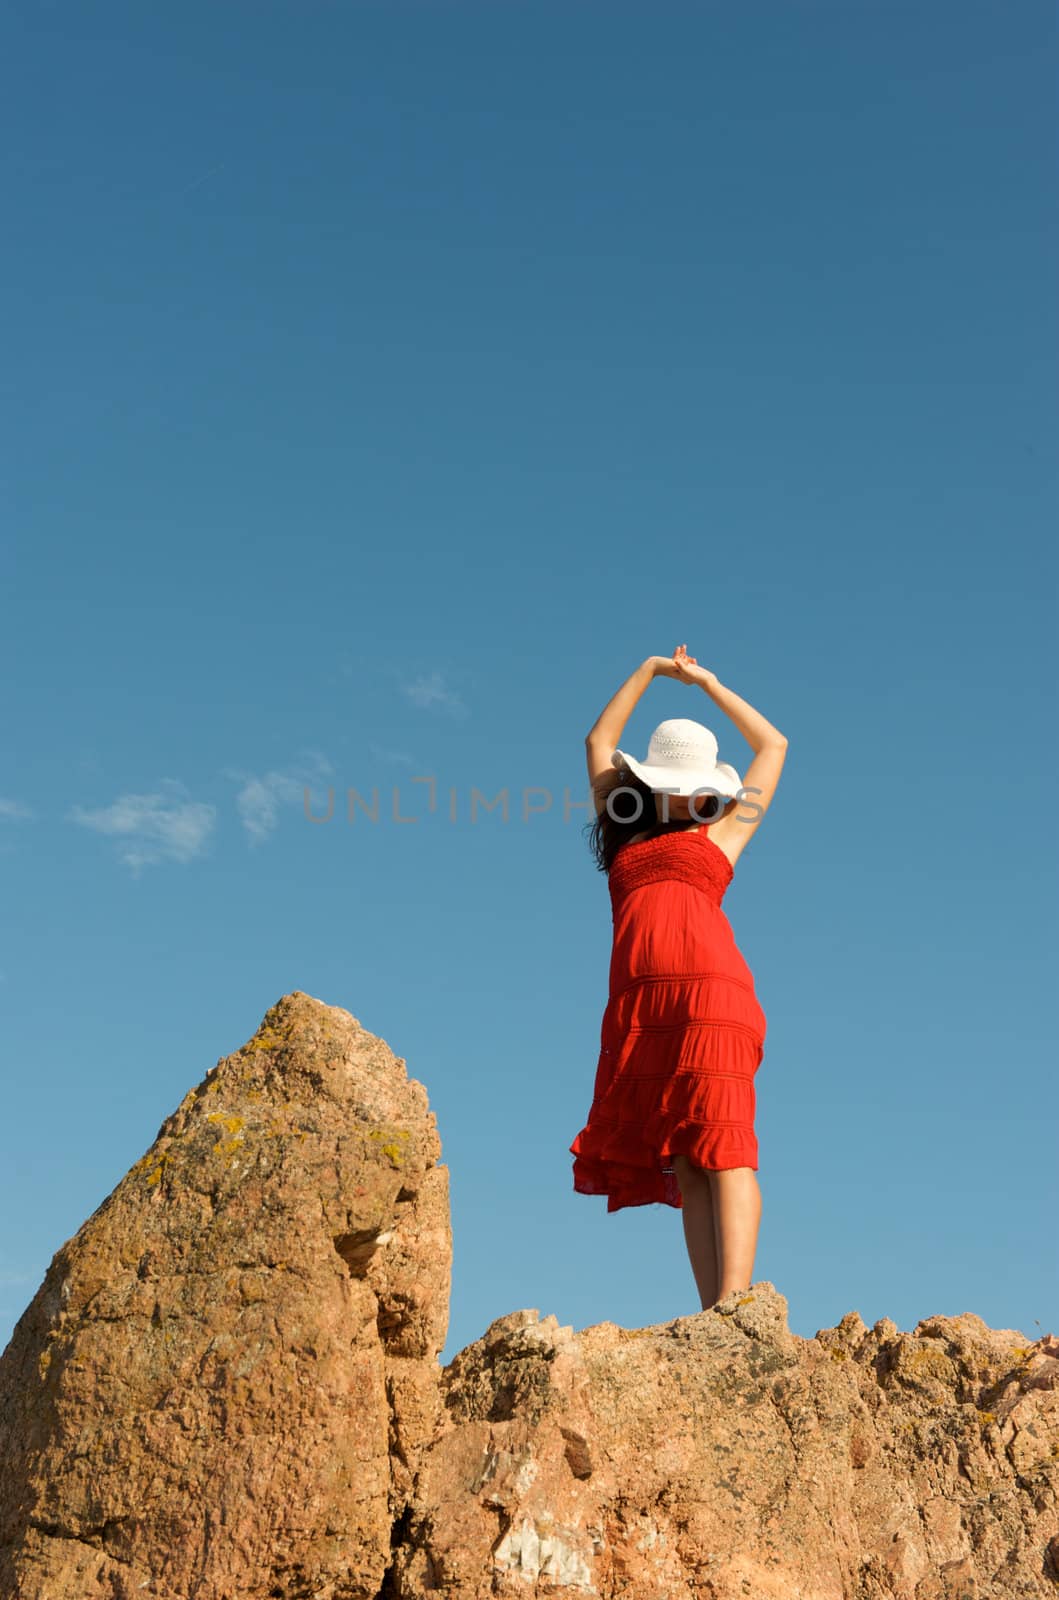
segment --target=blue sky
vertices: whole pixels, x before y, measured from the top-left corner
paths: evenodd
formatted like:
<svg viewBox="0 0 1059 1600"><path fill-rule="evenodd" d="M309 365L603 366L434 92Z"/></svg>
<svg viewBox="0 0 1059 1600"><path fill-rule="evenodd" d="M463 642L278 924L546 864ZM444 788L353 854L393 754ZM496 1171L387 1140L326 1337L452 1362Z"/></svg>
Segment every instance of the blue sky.
<svg viewBox="0 0 1059 1600"><path fill-rule="evenodd" d="M788 763L773 807L741 859L724 905L770 1023L757 1083L762 1219L754 1277L776 1283L803 1338L856 1309L867 1322L969 1312L1033 1338L1056 1327L1055 744L1056 299L1055 20L1047 4L390 4L8 7L3 540L4 767L0 777L1 987L7 1062L0 1168L0 1340L5 1341L56 1251L115 1186L189 1088L296 988L348 1009L427 1085L451 1175L455 1262L446 1360L504 1312L532 1306L566 1324L641 1326L699 1310L677 1209L605 1210L605 1199L574 1194L568 1148L591 1104L610 953L610 903L584 838L584 733L634 666L681 643L789 735ZM640 754L663 717L703 720L741 772L751 752L702 691L665 681L648 688L621 741ZM381 790L380 821L309 825L301 795ZM510 793L510 811L470 815L473 790ZM522 819L527 787L549 791L552 810Z"/></svg>

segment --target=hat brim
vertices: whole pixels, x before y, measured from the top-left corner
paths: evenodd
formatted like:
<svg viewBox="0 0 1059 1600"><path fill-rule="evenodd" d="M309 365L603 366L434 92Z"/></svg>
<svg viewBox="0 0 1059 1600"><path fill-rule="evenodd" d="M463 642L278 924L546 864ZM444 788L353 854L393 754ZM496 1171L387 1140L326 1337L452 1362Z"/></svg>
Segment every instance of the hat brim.
<svg viewBox="0 0 1059 1600"><path fill-rule="evenodd" d="M616 767L625 766L652 789L688 798L700 792L713 792L727 799L735 798L742 786L742 781L737 771L728 763L718 762L712 771L704 775L689 776L686 770L647 766L619 749L612 753L612 765Z"/></svg>

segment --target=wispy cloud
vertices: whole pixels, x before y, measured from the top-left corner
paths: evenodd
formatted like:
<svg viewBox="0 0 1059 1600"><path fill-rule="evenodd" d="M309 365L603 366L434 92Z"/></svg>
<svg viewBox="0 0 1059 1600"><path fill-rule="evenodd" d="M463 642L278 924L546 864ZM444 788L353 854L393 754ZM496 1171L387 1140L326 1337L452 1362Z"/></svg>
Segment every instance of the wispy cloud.
<svg viewBox="0 0 1059 1600"><path fill-rule="evenodd" d="M410 766L416 764L413 757L405 751L397 750L369 741L367 747L372 756L376 759L384 762L388 761Z"/></svg>
<svg viewBox="0 0 1059 1600"><path fill-rule="evenodd" d="M69 820L119 840L118 859L138 873L143 866L169 860L186 863L202 855L215 822L216 812L212 805L190 799L185 786L179 780L167 778L160 782L160 792L122 795L109 806L93 810L75 805L66 815Z"/></svg>
<svg viewBox="0 0 1059 1600"><path fill-rule="evenodd" d="M441 673L435 669L429 676L421 675L412 682L403 686L405 694L418 706L425 709L439 708L450 713L460 715L466 714L467 709L457 692L447 687Z"/></svg>
<svg viewBox="0 0 1059 1600"><path fill-rule="evenodd" d="M334 772L331 763L320 752L311 752L306 761L285 770L272 770L260 776L235 769L225 769L224 775L242 784L236 798L237 809L252 846L263 842L278 826L280 810L285 806L304 806L305 789L312 791L313 785L320 783Z"/></svg>
<svg viewBox="0 0 1059 1600"><path fill-rule="evenodd" d="M32 809L20 802L5 798L0 798L0 821L15 821L28 820L34 816Z"/></svg>
<svg viewBox="0 0 1059 1600"><path fill-rule="evenodd" d="M188 193L206 181L212 176L224 169L227 164L225 161L215 165L197 177L190 183L184 186L179 194L184 194Z"/></svg>

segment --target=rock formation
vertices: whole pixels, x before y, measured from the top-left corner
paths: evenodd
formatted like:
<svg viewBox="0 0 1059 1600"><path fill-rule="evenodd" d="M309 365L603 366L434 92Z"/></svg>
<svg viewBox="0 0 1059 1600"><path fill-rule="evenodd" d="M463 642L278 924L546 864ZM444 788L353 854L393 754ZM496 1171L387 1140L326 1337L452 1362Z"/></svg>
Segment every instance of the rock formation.
<svg viewBox="0 0 1059 1600"><path fill-rule="evenodd" d="M273 1005L252 1040L216 1065L163 1124L153 1145L55 1257L0 1362L0 1594L27 1600L233 1599L237 1596L375 1596L391 1556L390 1539L413 1486L409 1464L435 1430L439 1405L436 1358L446 1338L451 1251L447 1171L426 1093L388 1048L346 1012L296 992Z"/></svg>
<svg viewBox="0 0 1059 1600"><path fill-rule="evenodd" d="M869 1330L854 1311L809 1341L790 1334L784 1297L763 1281L703 1312L639 1330L603 1323L577 1331L531 1309L503 1315L443 1369L451 1259L446 1167L425 1091L388 1047L347 1013L296 991L272 1007L252 1040L216 1065L164 1123L152 1147L55 1257L0 1362L0 1600L401 1600L555 1596L634 1600L1059 1600L1059 1340L991 1330L974 1314L923 1319L910 1334L883 1318Z"/></svg>
<svg viewBox="0 0 1059 1600"><path fill-rule="evenodd" d="M810 1341L790 1335L784 1297L765 1281L728 1296L712 1310L639 1330L603 1323L576 1332L530 1310L500 1317L442 1373L446 1428L422 1459L416 1505L398 1550L390 1593L397 1596L588 1595L645 1600L973 1600L1059 1595L1059 1341L993 1332L975 1315L926 1318L908 1335L884 1318L869 1331L854 1311Z"/></svg>

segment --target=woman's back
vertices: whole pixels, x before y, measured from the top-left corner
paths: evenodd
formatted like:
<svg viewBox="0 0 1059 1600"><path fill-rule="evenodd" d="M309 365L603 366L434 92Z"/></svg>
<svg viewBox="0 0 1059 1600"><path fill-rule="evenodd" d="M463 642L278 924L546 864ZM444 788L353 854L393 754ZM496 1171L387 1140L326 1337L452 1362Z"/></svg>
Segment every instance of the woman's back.
<svg viewBox="0 0 1059 1600"><path fill-rule="evenodd" d="M686 1155L701 1168L757 1167L753 1077L763 1056L766 1021L751 974L720 903L733 877L733 866L704 826L668 829L626 841L616 852L608 878L614 924L608 1001L602 1024L594 1097L587 1124L573 1142L575 1190L608 1194L608 1210L657 1201L680 1207L681 1197L673 1175L672 1154Z"/></svg>

